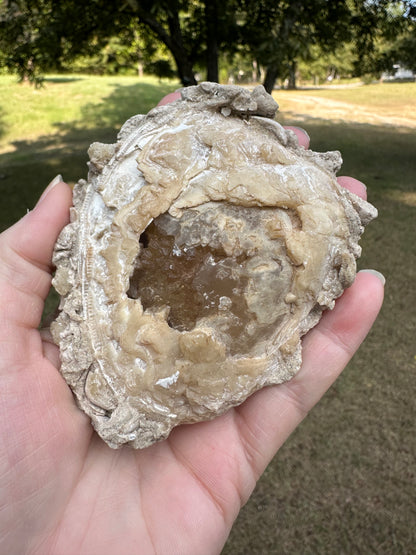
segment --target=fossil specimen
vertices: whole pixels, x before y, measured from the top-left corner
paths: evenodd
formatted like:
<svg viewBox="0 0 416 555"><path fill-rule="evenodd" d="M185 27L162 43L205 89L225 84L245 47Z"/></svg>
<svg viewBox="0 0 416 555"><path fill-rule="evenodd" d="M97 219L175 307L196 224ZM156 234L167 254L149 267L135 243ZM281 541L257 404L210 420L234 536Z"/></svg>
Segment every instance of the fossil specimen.
<svg viewBox="0 0 416 555"><path fill-rule="evenodd" d="M357 244L365 225L377 215L374 207L338 186L335 175L342 162L338 152L316 153L299 147L295 136L273 120L278 105L260 86L252 90L205 83L182 90L182 99L129 119L120 131L117 144L93 143L89 150L90 159L88 181L81 180L75 187L71 222L60 234L53 257L57 269L53 284L61 296L60 313L51 330L60 347L63 375L100 436L113 448L125 443L140 449L166 437L174 426L209 419L240 403L261 387L289 380L301 366L301 338L354 280L360 248Z"/></svg>

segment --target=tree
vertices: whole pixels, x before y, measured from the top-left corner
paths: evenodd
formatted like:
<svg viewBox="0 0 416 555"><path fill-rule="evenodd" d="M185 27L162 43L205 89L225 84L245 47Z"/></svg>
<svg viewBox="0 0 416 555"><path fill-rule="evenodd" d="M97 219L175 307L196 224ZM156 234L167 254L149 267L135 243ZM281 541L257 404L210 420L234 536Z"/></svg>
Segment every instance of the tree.
<svg viewBox="0 0 416 555"><path fill-rule="evenodd" d="M378 24L372 34L371 48L360 49L360 54L357 58L357 73L364 71L378 75L383 71L392 71L395 64L400 64L416 72L416 2L412 0L397 1L379 2L379 10L377 14L370 13L371 20L367 23L367 35L369 35L369 27L375 23ZM363 32L364 39L359 39L363 41L367 36Z"/></svg>
<svg viewBox="0 0 416 555"><path fill-rule="evenodd" d="M122 37L132 26L151 38L155 44L163 44L171 53L177 68L178 75L183 85L196 84L194 65L199 64L207 68L207 79L218 82L218 57L220 50L233 50L236 25L234 21L233 0L153 0L126 0L123 4L118 0L91 0L86 3L75 0L4 0L0 5L0 45L2 65L17 71L21 78L37 79L42 72L67 67L77 56L95 54L111 40L115 47L114 37ZM145 54L150 52L150 44L147 40Z"/></svg>
<svg viewBox="0 0 416 555"><path fill-rule="evenodd" d="M187 0L160 0L156 1L150 0L127 0L133 14L153 32L154 36L163 43L171 52L176 64L179 78L184 86L196 84L193 66L197 51L195 41L189 40L192 36L194 30L189 28L187 17L181 17L181 13L185 13L191 3Z"/></svg>
<svg viewBox="0 0 416 555"><path fill-rule="evenodd" d="M95 52L105 44L113 29L117 28L119 17L112 12L108 2L104 0L94 0L85 4L72 0L57 3L53 0L4 0L0 5L0 39L1 61L3 66L18 73L20 79L38 83L42 72L61 69L64 63L74 59L79 55Z"/></svg>
<svg viewBox="0 0 416 555"><path fill-rule="evenodd" d="M171 52L176 64L179 78L184 86L196 83L194 68L195 64L199 63L207 69L207 80L218 82L218 61L219 53L222 49L233 50L236 37L236 25L232 0L126 0L142 23L148 26L154 34L157 40L161 41Z"/></svg>
<svg viewBox="0 0 416 555"><path fill-rule="evenodd" d="M55 64L56 59L60 57L61 52L57 35L57 30L54 25L48 25L41 34L40 30L45 13L48 9L47 2L38 2L30 11L25 1L3 2L0 6L0 39L1 61L2 65L16 71L22 81L36 82L37 67L39 66L47 70ZM52 49L49 44L54 46Z"/></svg>
<svg viewBox="0 0 416 555"><path fill-rule="evenodd" d="M285 0L281 1L269 0L260 0L256 2L249 0L239 0L242 31L241 39L253 58L266 68L266 73L263 85L269 93L273 89L276 79L290 77L293 83L297 64L299 60L308 58L310 50L313 45L319 45L323 51L333 49L339 42L347 40L350 35L349 25L350 14L346 0L313 0L306 2L299 0Z"/></svg>
<svg viewBox="0 0 416 555"><path fill-rule="evenodd" d="M321 48L317 45L312 46L310 50L310 57L301 60L298 65L301 78L307 80L312 80L316 84L322 81L331 80L338 78L349 78L353 75L354 69L355 56L353 52L353 44L350 42L340 44L337 48L330 52L323 52Z"/></svg>
<svg viewBox="0 0 416 555"><path fill-rule="evenodd" d="M184 85L196 83L193 68L193 63L197 56L200 45L197 39L199 32L195 27L195 21L187 15L186 11L192 3L187 0L160 0L155 2L146 0L137 1L131 0L121 5L118 0L91 0L85 3L74 0L63 0L59 2L52 0L4 0L0 6L0 49L2 53L2 64L18 73L21 79L37 80L40 73L53 69L58 70L81 54L94 54L105 45L112 37L125 31L131 24L133 20L144 25L151 31L153 41L159 40L171 51L177 67L179 77Z"/></svg>
<svg viewBox="0 0 416 555"><path fill-rule="evenodd" d="M170 53L163 43L155 41L154 37L145 25L138 23L136 19L132 19L130 25L122 30L116 35L110 37L104 46L94 52L79 56L74 60L62 61L62 67L64 71L98 74L131 74L135 73L141 77L144 73L157 75L159 77L174 77L176 73L173 69L174 61Z"/></svg>
<svg viewBox="0 0 416 555"><path fill-rule="evenodd" d="M20 78L37 82L42 72L68 67L78 56L96 54L106 48L108 54L128 60L137 60L139 67L143 67L143 58L151 58L156 45L163 45L171 54L183 86L196 84L195 66L207 68L207 79L218 82L218 56L227 52L231 58L237 51L239 58L246 58L256 67L265 69L264 85L269 92L273 89L276 79L288 78L292 86L296 86L295 77L299 63L312 60L317 48L325 55L336 50L341 43L348 42L355 44L356 74L369 70L398 58L411 61L415 47L414 16L414 0L275 0L126 0L90 0L86 3L76 0L0 0L0 64L19 73ZM167 58L156 66L158 71L165 71L169 66ZM388 44L390 35L395 39L388 48L384 48L382 57L377 46ZM137 48L136 53L128 46L129 42ZM104 69L106 59L101 57Z"/></svg>
<svg viewBox="0 0 416 555"><path fill-rule="evenodd" d="M184 86L196 84L194 65L198 62L207 68L207 79L218 81L218 54L227 42L230 47L232 12L227 11L228 1L208 0L128 0L122 5L118 0L92 0L85 4L75 0L4 0L0 7L0 47L3 65L18 72L21 79L37 80L40 73L53 69L58 70L67 65L79 55L96 54L112 37L125 35L132 26L146 37L150 37L154 44L163 44L171 53L177 68L178 76ZM151 50L150 41L146 40L145 54Z"/></svg>
<svg viewBox="0 0 416 555"><path fill-rule="evenodd" d="M236 6L234 0L204 0L204 8L205 56L207 81L219 82L219 55L224 52L231 57L238 51L238 24L236 18Z"/></svg>
<svg viewBox="0 0 416 555"><path fill-rule="evenodd" d="M396 62L402 62L407 68L416 72L416 3L414 0L410 0L405 3L405 11L404 16L406 23L406 27L398 41L395 54Z"/></svg>

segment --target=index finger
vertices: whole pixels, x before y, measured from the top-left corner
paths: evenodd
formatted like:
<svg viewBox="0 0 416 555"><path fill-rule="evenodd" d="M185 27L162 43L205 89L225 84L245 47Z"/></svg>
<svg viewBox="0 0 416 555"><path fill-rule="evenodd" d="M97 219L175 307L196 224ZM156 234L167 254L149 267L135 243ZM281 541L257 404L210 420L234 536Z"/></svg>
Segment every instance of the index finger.
<svg viewBox="0 0 416 555"><path fill-rule="evenodd" d="M170 93L162 98L158 103L157 106L162 106L168 104L177 100L181 98L181 94L179 91L175 91L171 93Z"/></svg>
<svg viewBox="0 0 416 555"><path fill-rule="evenodd" d="M365 200L367 199L367 190L365 184L360 181L351 177L345 176L340 176L336 179L341 186Z"/></svg>

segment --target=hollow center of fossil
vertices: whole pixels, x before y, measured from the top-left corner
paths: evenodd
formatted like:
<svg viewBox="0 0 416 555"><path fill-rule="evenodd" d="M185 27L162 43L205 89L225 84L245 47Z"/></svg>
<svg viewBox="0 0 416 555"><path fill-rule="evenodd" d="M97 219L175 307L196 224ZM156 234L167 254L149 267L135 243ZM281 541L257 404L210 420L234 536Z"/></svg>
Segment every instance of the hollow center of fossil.
<svg viewBox="0 0 416 555"><path fill-rule="evenodd" d="M287 273L279 253L258 255L259 245L264 246L259 222L235 217L233 207L222 212L214 209L201 212L190 210L179 220L164 214L155 219L140 237L141 246L130 281L128 296L134 299L139 298L144 310L155 312L166 308L168 325L181 332L193 330L196 325L213 328L226 342L231 353L246 352L260 339L271 333L270 324L274 323L286 313L287 305L281 301L288 284L284 278ZM275 240L274 250L279 247Z"/></svg>

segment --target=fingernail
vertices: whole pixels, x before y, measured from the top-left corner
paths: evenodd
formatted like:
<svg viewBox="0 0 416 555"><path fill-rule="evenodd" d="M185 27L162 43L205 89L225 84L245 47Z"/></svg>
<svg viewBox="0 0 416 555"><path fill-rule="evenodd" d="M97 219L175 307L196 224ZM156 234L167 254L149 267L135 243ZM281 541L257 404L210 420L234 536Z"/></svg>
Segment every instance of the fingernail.
<svg viewBox="0 0 416 555"><path fill-rule="evenodd" d="M42 194L37 203L36 206L39 205L42 201L57 184L63 181L62 175L58 173L52 180Z"/></svg>
<svg viewBox="0 0 416 555"><path fill-rule="evenodd" d="M384 275L380 272L376 270L372 269L364 269L359 271L372 274L378 278L384 286L386 282L386 279Z"/></svg>
<svg viewBox="0 0 416 555"><path fill-rule="evenodd" d="M344 182L347 189L348 189L347 183L351 183L352 180L356 183L361 185L365 191L366 189L367 191L367 186L361 181L355 178L350 177L352 176L348 176L340 175L342 176L337 176L337 180L340 184L344 186Z"/></svg>
<svg viewBox="0 0 416 555"><path fill-rule="evenodd" d="M57 174L49 184L45 191L45 193L48 192L59 183L63 181L62 175L61 174Z"/></svg>
<svg viewBox="0 0 416 555"><path fill-rule="evenodd" d="M296 126L289 126L292 127L294 129L296 129L303 133L308 139L310 142L310 137L306 130L303 128Z"/></svg>

